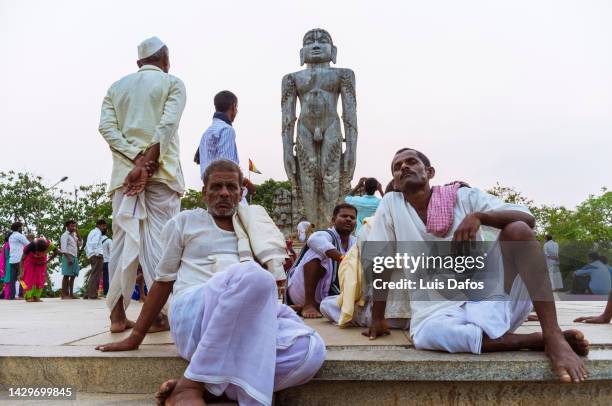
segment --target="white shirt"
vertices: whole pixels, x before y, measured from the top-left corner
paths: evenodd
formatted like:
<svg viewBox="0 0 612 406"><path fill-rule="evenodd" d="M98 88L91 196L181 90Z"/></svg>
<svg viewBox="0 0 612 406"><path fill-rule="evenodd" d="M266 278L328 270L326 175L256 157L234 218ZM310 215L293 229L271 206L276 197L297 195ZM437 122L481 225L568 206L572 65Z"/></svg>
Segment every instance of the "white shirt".
<svg viewBox="0 0 612 406"><path fill-rule="evenodd" d="M109 193L121 187L127 175L135 165L131 162L140 152L144 152L148 147L156 143L160 144L159 170L149 179L164 183L178 193L184 193L184 183L179 154L179 140L177 131L186 100L186 92L183 82L175 76L165 73L156 66L145 65L136 72L126 76L113 84L107 92L102 105L99 131L111 148L113 159L112 175L109 185Z"/></svg>
<svg viewBox="0 0 612 406"><path fill-rule="evenodd" d="M457 193L457 200L454 210L454 219L452 227L446 238L441 238L427 232L426 227L414 208L404 199L404 195L398 191L385 194L377 210L372 230L368 237L368 241L403 241L407 242L430 241L451 241L455 231L466 216L475 212L499 211L504 210L515 210L530 213L526 207L514 204L506 203L494 196L475 188L460 188ZM438 300L422 301L410 300L411 319L410 334L415 335L421 324L426 318L440 310L450 307L460 306L466 302ZM481 227L476 236L476 241L483 241L482 231L485 227ZM406 315L394 315L391 317L406 317ZM400 292L398 289L390 292Z"/></svg>
<svg viewBox="0 0 612 406"><path fill-rule="evenodd" d="M86 254L88 258L97 255L103 255L102 245L101 243L102 233L98 227L95 227L88 235L86 245Z"/></svg>
<svg viewBox="0 0 612 406"><path fill-rule="evenodd" d="M199 208L197 209L183 211L168 222L163 229L161 239L164 251L156 269L156 281L168 282L175 281L172 292L176 295L188 287L208 282L213 275L229 266L240 262L238 252L238 239L235 233L220 229L206 210Z"/></svg>
<svg viewBox="0 0 612 406"><path fill-rule="evenodd" d="M112 248L112 243L113 245L112 239L109 238L103 235L102 240L103 240L102 245L103 262L105 262L105 263L110 261L110 255Z"/></svg>
<svg viewBox="0 0 612 406"><path fill-rule="evenodd" d="M546 257L547 264L550 266L553 265L558 265L560 260L556 259L550 258L548 257L556 257L558 258L559 254L559 248L558 244L554 241L552 240L548 240L543 246L543 250Z"/></svg>
<svg viewBox="0 0 612 406"><path fill-rule="evenodd" d="M30 243L28 239L22 234L18 232L12 232L9 238L10 252L9 262L12 264L20 263L23 253L24 248Z"/></svg>
<svg viewBox="0 0 612 406"><path fill-rule="evenodd" d="M309 228L311 224L311 223L307 221L303 221L299 223L298 223L297 227L298 237L299 241L304 242L306 241L306 233Z"/></svg>
<svg viewBox="0 0 612 406"><path fill-rule="evenodd" d="M62 253L71 255L75 257L78 256L78 240L75 233L71 233L66 230L62 235L60 239L60 249Z"/></svg>

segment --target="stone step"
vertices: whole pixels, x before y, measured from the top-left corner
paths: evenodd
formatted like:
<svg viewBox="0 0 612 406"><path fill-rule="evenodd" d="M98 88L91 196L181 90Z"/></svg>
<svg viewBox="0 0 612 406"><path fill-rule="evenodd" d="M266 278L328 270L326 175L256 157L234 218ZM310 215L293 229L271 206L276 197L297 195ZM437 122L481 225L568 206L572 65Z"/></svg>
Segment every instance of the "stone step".
<svg viewBox="0 0 612 406"><path fill-rule="evenodd" d="M149 406L155 404L154 394L123 394L101 393L93 393L81 392L76 394L76 399L72 400L29 400L21 399L17 401L13 400L0 400L0 406L13 406L17 404L20 406L95 406ZM230 402L224 402L220 403L206 403L212 406L236 406L238 403Z"/></svg>
<svg viewBox="0 0 612 406"><path fill-rule="evenodd" d="M560 304L559 318L563 328L581 328L593 345L586 362L589 373L588 381L581 384L561 384L556 382L544 353L525 351L477 355L418 351L413 348L406 332L395 330L389 335L373 342L361 336L362 328L340 329L323 320L307 320L308 324L317 330L325 340L328 350L325 363L313 381L306 385L281 392L276 395L276 405L331 405L335 406L437 404L536 405L612 405L612 325L577 325L571 321L579 315L595 314L603 308L603 303L575 303ZM63 301L49 299L44 304L0 303L4 321L0 329L0 385L17 387L70 386L77 391L77 404L154 404L152 395L164 380L181 376L187 363L179 358L169 332L148 334L138 351L115 353L100 353L94 346L123 339L129 332L108 334L108 312L102 301ZM539 331L537 323L528 322L519 329L526 333ZM140 304L135 304L128 309L128 317L136 317ZM13 403L3 398L0 389L0 404L27 404L22 401ZM70 401L61 401L58 405L67 405Z"/></svg>
<svg viewBox="0 0 612 406"><path fill-rule="evenodd" d="M277 405L356 405L379 399L375 404L402 404L411 399L420 404L433 404L446 403L453 399L491 400L496 405L504 399L514 399L521 404L530 399L537 400L540 393L546 399L588 399L598 404L612 404L612 349L596 349L588 356L589 381L580 385L556 383L548 361L541 353L525 351L512 353L498 353L475 356L467 354L448 354L420 351L399 346L366 346L359 348L333 348L328 351L326 362L313 381L302 387L289 389L277 395ZM10 356L0 356L0 383L11 386L71 386L79 393L136 394L153 394L164 380L181 375L187 363L178 357L172 345L144 345L139 351L122 353L99 353L90 347L66 346L52 354L49 348L38 348L36 354L27 347L12 347Z"/></svg>

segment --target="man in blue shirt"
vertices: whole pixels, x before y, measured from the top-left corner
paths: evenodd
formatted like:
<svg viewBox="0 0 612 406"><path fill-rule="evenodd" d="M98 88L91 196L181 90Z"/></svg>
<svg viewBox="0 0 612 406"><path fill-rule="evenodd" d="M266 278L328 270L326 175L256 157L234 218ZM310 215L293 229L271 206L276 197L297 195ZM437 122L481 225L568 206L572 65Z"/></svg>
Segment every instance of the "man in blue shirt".
<svg viewBox="0 0 612 406"><path fill-rule="evenodd" d="M608 299L607 304L604 311L601 315L597 316L586 316L580 317L574 320L574 322L579 322L599 324L606 324L612 322L612 289L608 295ZM607 257L603 256L600 256L599 259L602 263L606 265L612 277L612 268L608 264Z"/></svg>
<svg viewBox="0 0 612 406"><path fill-rule="evenodd" d="M209 164L216 160L223 159L227 159L239 165L239 160L236 142L236 133L232 125L238 113L238 100L235 94L228 90L224 90L216 94L214 98L215 111L212 123L202 136L198 152L195 160L200 166L201 178ZM251 194L255 192L254 185L245 178L244 185Z"/></svg>
<svg viewBox="0 0 612 406"><path fill-rule="evenodd" d="M591 293L598 295L606 295L610 292L612 285L611 277L607 265L600 261L599 255L596 253L590 253L589 256L590 263L584 267L575 272L576 278L588 276L589 280L588 286Z"/></svg>
<svg viewBox="0 0 612 406"><path fill-rule="evenodd" d="M383 197L382 185L374 178L368 178L362 177L354 188L350 191L348 196L345 197L345 202L350 204L356 207L358 211L356 228L355 229L355 235L357 235L361 227L363 219L374 215L381 200L382 199L375 196L374 195L377 190ZM361 196L354 196L361 191L366 192Z"/></svg>

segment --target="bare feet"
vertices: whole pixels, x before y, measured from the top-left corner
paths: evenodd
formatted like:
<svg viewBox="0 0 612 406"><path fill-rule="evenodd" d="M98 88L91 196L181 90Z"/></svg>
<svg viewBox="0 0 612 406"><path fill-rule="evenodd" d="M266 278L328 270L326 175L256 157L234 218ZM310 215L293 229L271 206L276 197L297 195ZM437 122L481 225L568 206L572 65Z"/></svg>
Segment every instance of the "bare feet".
<svg viewBox="0 0 612 406"><path fill-rule="evenodd" d="M581 331L572 329L563 331L564 337L576 354L580 356L584 356L588 355L589 351L589 342Z"/></svg>
<svg viewBox="0 0 612 406"><path fill-rule="evenodd" d="M313 305L307 304L309 305L304 305L301 311L302 318L303 317L307 319L322 318L322 314L318 311L314 305Z"/></svg>
<svg viewBox="0 0 612 406"><path fill-rule="evenodd" d="M158 406L164 406L166 400L171 394L176 386L178 381L176 379L173 379L163 382L155 396Z"/></svg>
<svg viewBox="0 0 612 406"><path fill-rule="evenodd" d="M529 316L528 314L527 321L539 321L539 318L537 314L530 314Z"/></svg>
<svg viewBox="0 0 612 406"><path fill-rule="evenodd" d="M288 306L297 313L299 314L301 312L302 308L302 306L300 305L293 304Z"/></svg>
<svg viewBox="0 0 612 406"><path fill-rule="evenodd" d="M161 385L156 397L158 406L190 405L195 405L204 406L204 388L203 384L181 377L178 381L174 380L168 380Z"/></svg>
<svg viewBox="0 0 612 406"><path fill-rule="evenodd" d="M110 331L112 333L119 333L125 331L125 330L133 328L135 324L134 322L128 319L122 319L124 320L114 321L111 320L111 324Z"/></svg>
<svg viewBox="0 0 612 406"><path fill-rule="evenodd" d="M170 328L167 316L163 315L164 314L159 314L154 322L148 330L147 333L152 333L171 330L170 329Z"/></svg>
<svg viewBox="0 0 612 406"><path fill-rule="evenodd" d="M581 332L577 330L569 330L559 334L554 334L544 338L544 342L545 352L552 364L552 369L561 382L579 382L584 381L587 377L587 371L583 361L578 357L577 352L579 351L584 354L588 353L588 343Z"/></svg>

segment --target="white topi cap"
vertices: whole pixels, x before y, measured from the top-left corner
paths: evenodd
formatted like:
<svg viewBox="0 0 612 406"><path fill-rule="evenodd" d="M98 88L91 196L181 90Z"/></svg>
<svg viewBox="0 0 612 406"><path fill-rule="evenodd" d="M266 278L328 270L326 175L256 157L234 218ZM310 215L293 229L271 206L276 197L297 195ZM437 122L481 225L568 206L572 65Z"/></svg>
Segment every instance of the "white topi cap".
<svg viewBox="0 0 612 406"><path fill-rule="evenodd" d="M165 44L158 38L154 36L145 40L138 45L138 60L143 59L148 57L152 55L161 49Z"/></svg>

